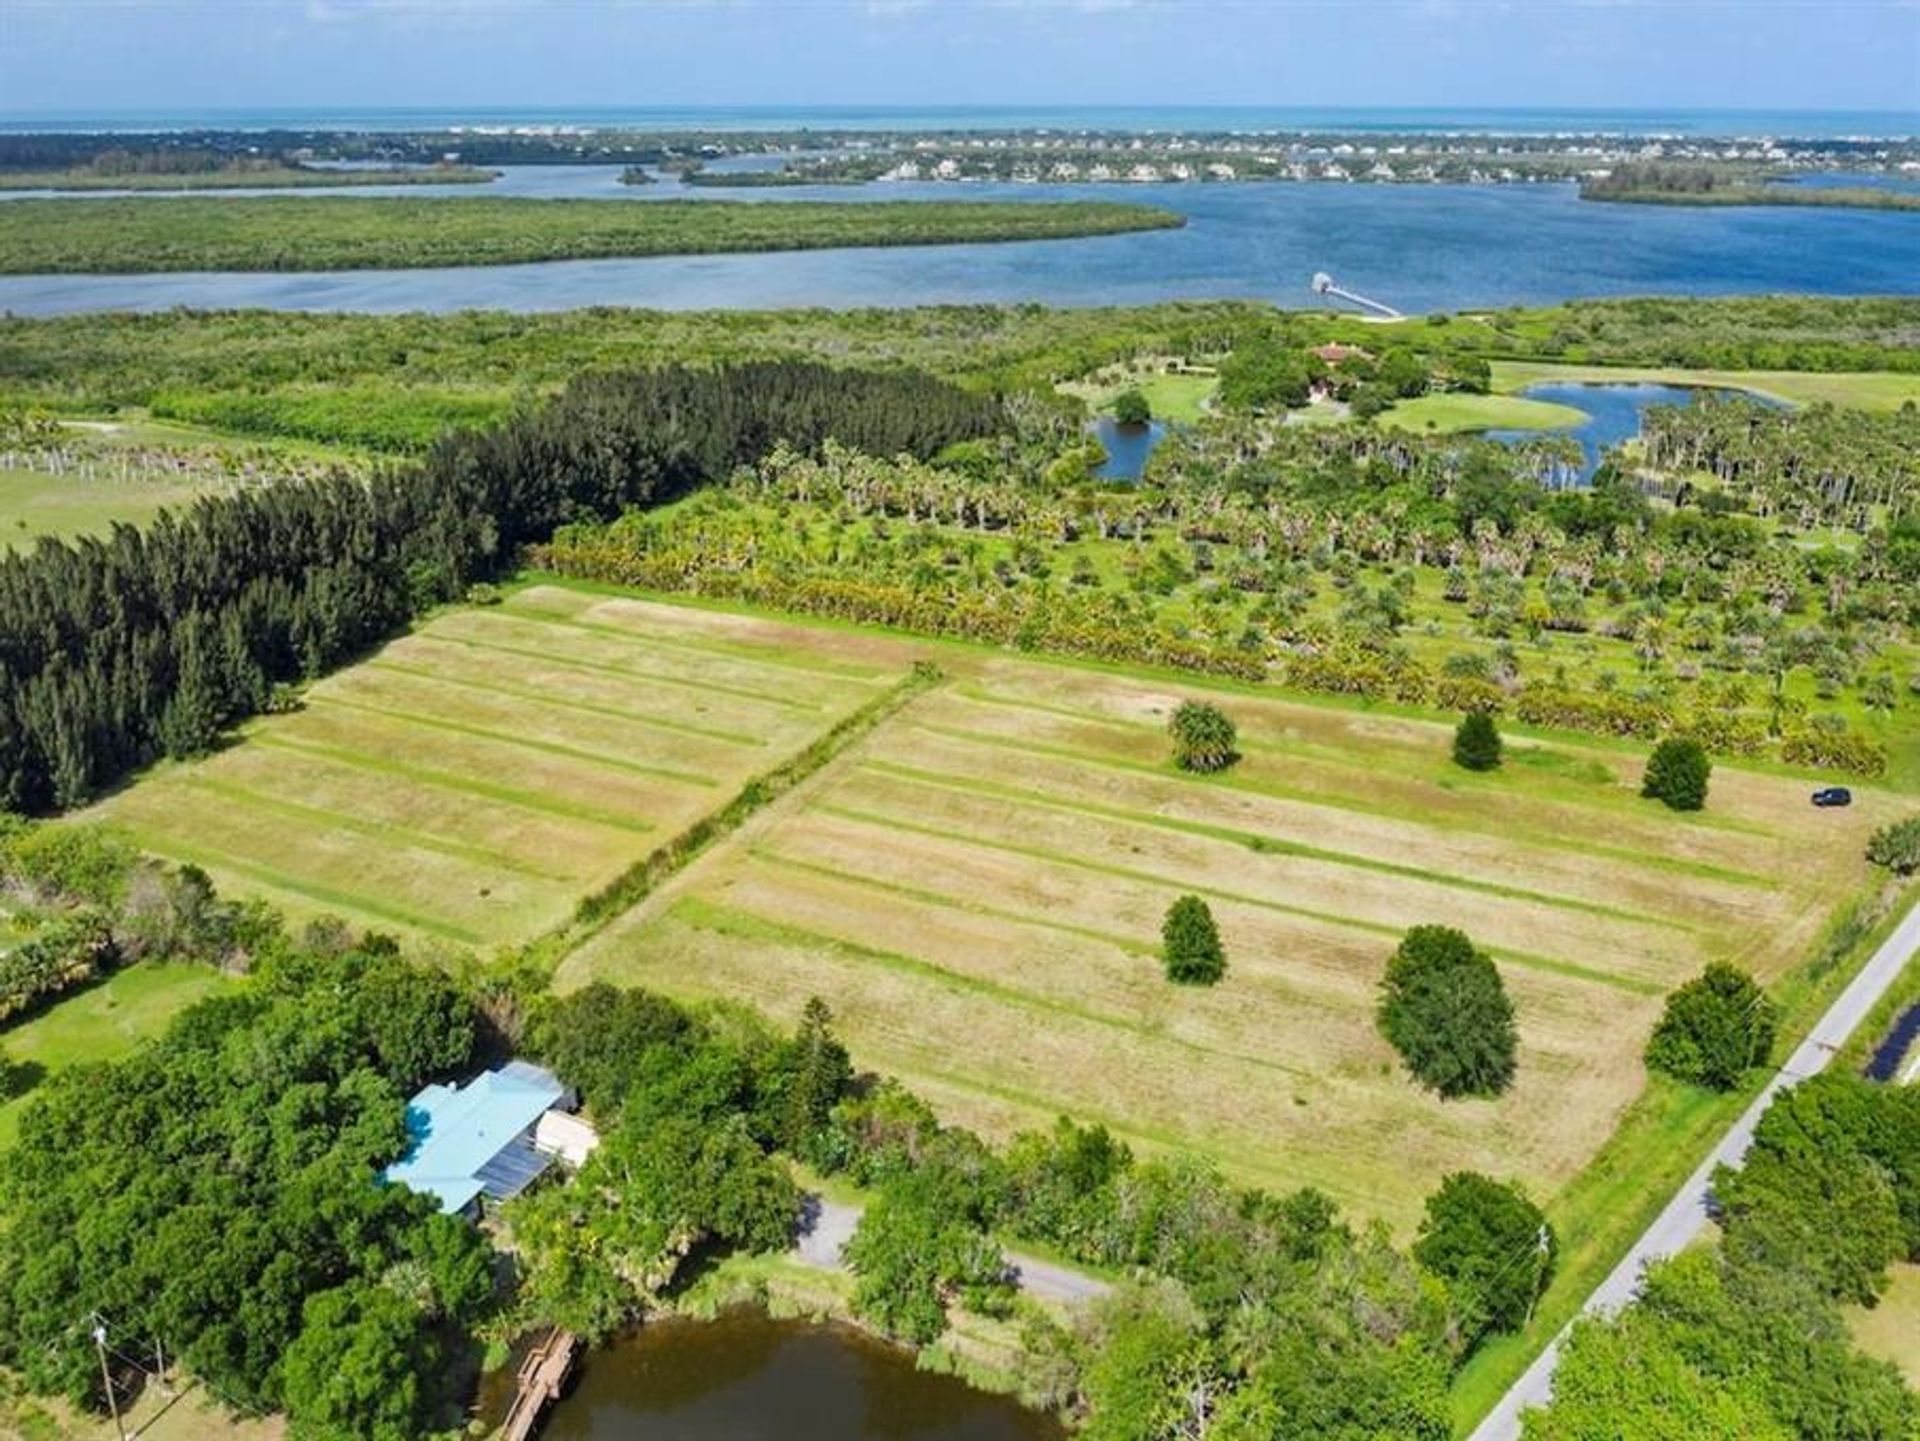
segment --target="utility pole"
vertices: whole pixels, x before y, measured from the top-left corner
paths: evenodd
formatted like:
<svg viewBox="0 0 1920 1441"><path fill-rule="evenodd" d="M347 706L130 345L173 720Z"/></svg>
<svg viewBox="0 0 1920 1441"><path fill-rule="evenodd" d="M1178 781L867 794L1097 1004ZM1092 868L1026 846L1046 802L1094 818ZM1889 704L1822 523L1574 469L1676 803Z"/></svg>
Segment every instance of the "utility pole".
<svg viewBox="0 0 1920 1441"><path fill-rule="evenodd" d="M1538 1229L1534 1244L1536 1267L1524 1324L1530 1325L1542 1288L1540 1282L1547 1261L1552 1252L1552 1234L1548 1226L1543 1222Z"/></svg>
<svg viewBox="0 0 1920 1441"><path fill-rule="evenodd" d="M106 1333L105 1325L96 1322L91 1333L98 1352L103 1378L103 1385L120 1441L128 1441L127 1432L119 1411L105 1345Z"/></svg>

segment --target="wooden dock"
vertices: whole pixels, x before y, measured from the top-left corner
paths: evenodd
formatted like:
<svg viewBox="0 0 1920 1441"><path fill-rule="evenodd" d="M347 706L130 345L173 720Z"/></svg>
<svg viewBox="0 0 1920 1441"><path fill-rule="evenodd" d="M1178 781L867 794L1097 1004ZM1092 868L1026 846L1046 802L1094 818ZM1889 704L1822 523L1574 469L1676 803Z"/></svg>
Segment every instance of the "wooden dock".
<svg viewBox="0 0 1920 1441"><path fill-rule="evenodd" d="M518 1371L516 1395L500 1433L501 1441L528 1441L536 1432L547 1406L559 1397L570 1375L579 1347L578 1339L570 1332L554 1329L524 1359Z"/></svg>

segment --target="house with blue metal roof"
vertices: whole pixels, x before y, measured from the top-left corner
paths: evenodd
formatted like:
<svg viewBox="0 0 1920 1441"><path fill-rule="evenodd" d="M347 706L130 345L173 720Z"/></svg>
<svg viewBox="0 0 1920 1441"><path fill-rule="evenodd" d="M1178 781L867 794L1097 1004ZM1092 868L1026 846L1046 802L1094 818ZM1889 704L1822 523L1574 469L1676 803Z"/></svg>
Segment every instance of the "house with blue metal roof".
<svg viewBox="0 0 1920 1441"><path fill-rule="evenodd" d="M572 1109L572 1095L550 1071L515 1060L459 1086L429 1085L411 1099L405 1116L411 1143L405 1157L384 1169L381 1179L436 1196L445 1213L476 1215L483 1196L499 1203L521 1193L554 1162L552 1151L537 1144L536 1133L544 1116Z"/></svg>

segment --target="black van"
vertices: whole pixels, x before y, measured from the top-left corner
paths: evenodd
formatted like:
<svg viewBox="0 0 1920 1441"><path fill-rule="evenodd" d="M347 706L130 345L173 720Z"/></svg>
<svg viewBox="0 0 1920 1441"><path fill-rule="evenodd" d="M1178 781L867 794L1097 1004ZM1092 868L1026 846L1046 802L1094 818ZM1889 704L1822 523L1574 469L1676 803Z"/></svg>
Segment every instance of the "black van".
<svg viewBox="0 0 1920 1441"><path fill-rule="evenodd" d="M1851 805L1852 797L1850 790L1845 787L1836 786L1821 789L1812 793L1811 802L1816 808L1845 807Z"/></svg>

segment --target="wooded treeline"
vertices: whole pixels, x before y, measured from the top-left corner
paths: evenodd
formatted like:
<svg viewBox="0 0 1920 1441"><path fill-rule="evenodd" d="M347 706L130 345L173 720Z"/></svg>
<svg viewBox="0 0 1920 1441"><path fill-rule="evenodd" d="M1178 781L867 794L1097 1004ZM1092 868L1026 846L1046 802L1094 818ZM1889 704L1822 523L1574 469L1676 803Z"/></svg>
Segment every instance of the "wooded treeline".
<svg viewBox="0 0 1920 1441"><path fill-rule="evenodd" d="M365 481L340 474L203 500L184 515L164 515L144 532L121 526L108 538L44 543L29 554L0 559L0 808L37 812L73 807L160 754L191 755L207 748L222 727L268 706L275 685L322 674L403 625L414 614L496 574L521 546L565 523L652 505L755 459L781 441L812 451L830 435L880 454L922 454L999 428L999 404L917 374L845 372L806 362L766 362L710 370L674 369L583 377L558 398L492 429L448 434L419 466L384 468Z"/></svg>
<svg viewBox="0 0 1920 1441"><path fill-rule="evenodd" d="M0 211L0 274L132 274L191 270L290 271L489 265L569 259L1055 239L1179 227L1185 218L1167 209L1105 201L1007 202L892 201L865 203L802 201L784 205L673 200L637 205L594 199L349 197L314 207L298 196L183 198L159 207L137 198L16 199Z"/></svg>

